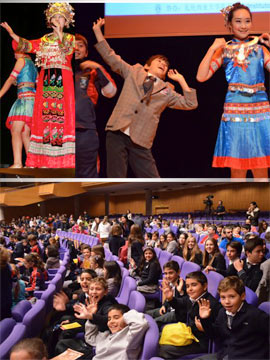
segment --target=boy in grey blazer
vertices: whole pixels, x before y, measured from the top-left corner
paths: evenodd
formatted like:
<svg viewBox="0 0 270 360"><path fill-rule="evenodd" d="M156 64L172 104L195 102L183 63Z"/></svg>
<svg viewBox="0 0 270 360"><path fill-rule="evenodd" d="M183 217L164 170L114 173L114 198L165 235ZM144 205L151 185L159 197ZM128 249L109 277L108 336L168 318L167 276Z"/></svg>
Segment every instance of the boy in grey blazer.
<svg viewBox="0 0 270 360"><path fill-rule="evenodd" d="M176 70L170 69L168 72L169 64L167 58L162 55L156 55L151 57L144 67L140 64L131 65L127 63L111 49L104 37L101 28L105 23L104 19L99 18L93 25L93 30L97 40L96 48L104 60L113 70L124 78L124 84L117 103L111 115L106 127L107 133L106 145L107 153L107 176L113 178L126 177L128 163L129 163L136 177L160 177L153 157L151 152L151 148L155 137L161 113L167 107L175 109L190 110L195 109L198 105L197 101L196 90L189 88L183 76ZM164 81L167 71L169 78L179 83L183 91L183 95L179 94L172 89L172 85ZM147 76L153 78L154 83L149 92L144 91L144 86Z"/></svg>

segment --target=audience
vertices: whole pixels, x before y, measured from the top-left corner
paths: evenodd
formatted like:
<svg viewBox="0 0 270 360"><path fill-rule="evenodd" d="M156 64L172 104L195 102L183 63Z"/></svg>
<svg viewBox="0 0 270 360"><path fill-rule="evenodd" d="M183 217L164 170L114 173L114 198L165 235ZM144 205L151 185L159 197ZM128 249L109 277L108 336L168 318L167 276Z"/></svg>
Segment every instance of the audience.
<svg viewBox="0 0 270 360"><path fill-rule="evenodd" d="M48 348L49 358L61 353L70 348L83 354L80 359L99 359L139 354L146 329L141 331L140 335L128 340L138 318L145 319L143 315L118 305L114 297L121 295L123 264L112 260L124 250L127 261L125 266L130 268L130 274L135 277L137 284L136 288L145 296L147 305L144 311L154 318L160 330L165 325L181 322L187 323L198 340L186 346L175 346L170 343L161 342L159 353L163 358L177 358L188 354L208 351L208 341L212 336L212 327L216 328L215 335L222 340L221 355L230 359L231 354L246 354L244 350L233 349L240 340L240 331L228 354L227 343L220 334L224 329L219 322L221 312L217 313L220 305L207 291L207 283L202 272L190 273L186 275L186 283L180 276L179 264L171 260L164 265L162 274L159 260L160 252L166 250L173 255L182 256L183 260L197 263L205 272L216 271L222 274L226 280L233 277L258 294L259 302L269 301L269 268L269 240L268 223L262 219L258 228L249 224L252 220L233 222L222 220L223 224L196 222L197 235L184 217L177 219L152 217L148 222L140 217L140 224L132 224L132 215L111 219L104 217L104 224L84 213L78 219L71 215L49 214L48 218L36 217L23 217L6 226L0 221L1 251L1 281L3 272L6 281L10 278L10 286L12 302L8 310L5 314L5 302L9 299L7 295L8 283L4 282L4 296L1 283L1 318L11 316L11 308L27 297L34 304L34 290L45 289L46 269L58 269L60 265L59 252L59 242L63 253L62 234L59 239L58 229L77 232L82 230L86 237L81 240L66 237L65 242L71 259L67 266L67 274L62 291L55 295L53 303L54 311L48 319L41 336ZM233 313L233 325L246 307L242 290L233 284L224 288L221 281L219 288L221 304L227 311ZM95 237L103 234L101 226L108 223L111 229L107 239L104 235L97 245L89 247L87 235L96 230ZM31 358L30 352L14 348L10 358L16 360L17 355L26 360ZM235 298L241 300L238 310L234 314L226 298L232 298L231 289ZM262 353L266 354L267 340L264 340L264 348L254 352L254 359L259 359ZM154 307L149 305L148 294L156 298ZM159 282L162 276L162 296L158 300ZM61 327L78 323L78 327L65 330ZM128 240L126 244L122 235L125 229ZM85 334L84 340L80 337L75 339L77 333ZM130 323L128 312L135 312ZM212 308L210 323L208 319L209 307ZM198 246L199 237L204 244ZM92 346L96 346L96 354L93 353ZM258 234L262 234L265 239L260 239ZM175 235L180 233L178 242ZM241 253L244 244L245 253ZM4 250L8 254L5 260ZM100 343L100 339L104 339L104 344ZM47 359L46 354L40 358ZM203 255L200 249L204 247ZM231 338L231 333L225 337ZM132 347L135 342L136 350Z"/></svg>

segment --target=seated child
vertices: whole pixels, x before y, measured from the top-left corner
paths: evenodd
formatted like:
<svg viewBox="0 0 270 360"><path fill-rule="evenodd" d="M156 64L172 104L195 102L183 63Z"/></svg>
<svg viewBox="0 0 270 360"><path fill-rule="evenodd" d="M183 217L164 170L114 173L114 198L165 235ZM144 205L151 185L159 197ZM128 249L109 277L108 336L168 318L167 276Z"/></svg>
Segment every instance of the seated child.
<svg viewBox="0 0 270 360"><path fill-rule="evenodd" d="M241 254L242 250L242 244L237 241L232 241L226 245L226 253L225 257L226 265L227 268L225 270L221 270L218 272L224 276L224 277L228 276L227 270L228 272L228 267L235 261L239 259L240 259Z"/></svg>
<svg viewBox="0 0 270 360"><path fill-rule="evenodd" d="M120 304L115 304L109 309L108 316L108 325L109 331L103 332L98 332L97 326L93 325L90 321L86 323L86 334L85 339L88 344L92 346L96 346L96 354L93 359L95 360L116 359L139 359L139 354L141 350L141 347L145 333L148 328L148 324L143 314L139 313L135 310L130 310L127 306Z"/></svg>
<svg viewBox="0 0 270 360"><path fill-rule="evenodd" d="M187 325L191 327L193 335L200 341L198 342L193 341L190 345L184 346L160 345L159 356L165 359L176 359L189 354L207 352L208 350L209 336L204 331L200 322L199 315L199 307L198 300L202 298L210 301L212 312L211 310L210 320L214 321L219 311L221 306L217 300L207 291L207 277L200 271L188 273L186 279L186 287L187 295L180 298L174 297L173 290L168 281L164 280L162 284L163 294L171 307L175 309L175 314L177 322L182 320L183 312L184 310L187 321Z"/></svg>
<svg viewBox="0 0 270 360"><path fill-rule="evenodd" d="M183 258L187 261L193 262L198 264L199 265L203 264L202 263L202 253L198 245L195 237L191 235L187 238L187 239L184 244L182 254L183 252Z"/></svg>
<svg viewBox="0 0 270 360"><path fill-rule="evenodd" d="M228 265L229 265L233 264L234 261L240 259L241 254L242 250L242 244L236 241L232 241L226 245L226 256L228 260Z"/></svg>
<svg viewBox="0 0 270 360"><path fill-rule="evenodd" d="M76 293L76 298L73 297L73 292L71 296L69 296L63 291L62 291L54 296L53 303L54 312L51 318L49 327L45 329L42 337L48 347L49 358L53 356L56 344L59 339L65 339L74 337L77 332L84 332L85 320L77 320L74 314L74 310L73 306L77 301L84 304L89 295L88 296L90 284L92 279L96 277L96 272L90 269L86 269L81 272L79 279L79 286L81 290L79 296ZM81 325L81 327L68 330L61 331L60 324L65 324L78 321ZM70 298L72 295L72 299Z"/></svg>
<svg viewBox="0 0 270 360"><path fill-rule="evenodd" d="M101 256L104 260L105 258L105 252L104 248L101 244L99 245L94 245L91 249L91 256L95 256L96 255Z"/></svg>
<svg viewBox="0 0 270 360"><path fill-rule="evenodd" d="M138 268L137 267L134 260L130 258L130 263L132 267L131 272L131 276L137 279L137 290L141 292L151 293L155 293L158 288L158 281L161 275L161 268L154 249L150 247L144 249L142 258L141 259Z"/></svg>
<svg viewBox="0 0 270 360"><path fill-rule="evenodd" d="M224 257L221 253L216 240L214 238L210 238L205 241L205 248L203 252L202 263L202 267L207 274L210 271L215 271L219 273L223 272L226 268L226 263Z"/></svg>
<svg viewBox="0 0 270 360"><path fill-rule="evenodd" d="M32 272L31 273L28 284L27 284L25 289L27 298L28 297L32 297L34 295L34 291L39 290L45 290L45 280L46 282L48 278L48 274L45 269L44 264L37 253L31 253L27 255L26 255L24 259L24 264L25 268L30 270Z"/></svg>
<svg viewBox="0 0 270 360"><path fill-rule="evenodd" d="M175 261L169 261L163 265L164 279L170 283L172 287L174 293L174 297L178 298L186 295L185 288L184 280L180 276L180 271L179 264ZM177 322L175 311L169 304L163 296L162 301L162 307L152 310L150 310L146 313L153 317L158 324L159 328L165 324ZM186 316L185 313L181 321L186 322Z"/></svg>
<svg viewBox="0 0 270 360"><path fill-rule="evenodd" d="M97 277L91 280L89 288L89 296L85 305L82 303L77 303L74 305L75 317L78 319L91 320L91 323L97 326L98 330L102 332L108 330L107 324L108 318L108 311L111 306L117 302L114 297L108 294L108 285L105 279L101 277ZM63 339L58 342L55 349L56 355L64 352L67 348L71 348L77 350L76 347L78 339ZM90 315L85 318L85 312L88 313L88 309ZM89 311L94 308L94 312Z"/></svg>
<svg viewBox="0 0 270 360"><path fill-rule="evenodd" d="M82 269L89 269L90 267L91 248L89 245L85 244L84 243L81 249L81 253L82 251L81 257L78 257L78 266Z"/></svg>
<svg viewBox="0 0 270 360"><path fill-rule="evenodd" d="M29 360L33 359L38 360L47 360L48 358L46 346L44 344L41 339L37 338L27 338L22 340L13 346L11 350L10 356L10 360Z"/></svg>
<svg viewBox="0 0 270 360"><path fill-rule="evenodd" d="M12 307L13 307L22 300L25 300L25 285L24 281L20 279L20 271L18 267L14 264L10 264L12 272Z"/></svg>
<svg viewBox="0 0 270 360"><path fill-rule="evenodd" d="M199 303L199 314L204 331L212 338L218 340L219 344L219 349L218 354L198 358L200 359L250 359L254 360L261 359L269 359L269 315L250 304L246 303L245 298L245 286L242 280L235 276L229 276L221 281L218 288L221 303L223 307L219 312L217 317L214 323L210 320L212 307L207 299L201 299Z"/></svg>
<svg viewBox="0 0 270 360"><path fill-rule="evenodd" d="M89 259L89 268L95 271L97 275L103 277L104 275L103 264L104 266L104 259L99 255L94 255L96 256L91 256Z"/></svg>
<svg viewBox="0 0 270 360"><path fill-rule="evenodd" d="M105 261L103 266L104 272L104 277L107 281L108 285L108 294L109 294L115 297L118 295L120 288L122 279L122 275L121 270L119 264L115 261Z"/></svg>
<svg viewBox="0 0 270 360"><path fill-rule="evenodd" d="M84 345L88 346L88 350L84 351L81 343L77 347L72 349L84 352L84 356L79 359L107 360L114 360L119 359L124 360L139 359L139 355L141 351L141 347L145 333L148 328L148 323L143 314L139 313L135 310L130 310L126 305L120 304L115 304L110 307L108 313L108 326L109 330L102 332L99 331L97 326L88 320L86 324L85 342ZM94 309L89 310L85 307L81 312L81 316L89 317L91 313L94 313ZM90 351L92 346L96 346L95 355L88 352Z"/></svg>
<svg viewBox="0 0 270 360"><path fill-rule="evenodd" d="M260 266L264 259L263 244L263 240L256 236L256 237L248 239L244 247L246 256L245 260L239 260L241 259L235 260L228 268L226 273L230 276L237 275L241 279L242 279L245 285L254 291L256 290L263 274Z"/></svg>
<svg viewBox="0 0 270 360"><path fill-rule="evenodd" d="M42 253L39 244L38 246L38 241L36 235L31 234L31 235L28 236L28 241L30 245L31 253L36 253L41 256L41 252Z"/></svg>
<svg viewBox="0 0 270 360"><path fill-rule="evenodd" d="M46 270L51 269L56 269L60 267L59 252L57 247L52 245L49 245L45 250L45 251L47 258L46 264L45 266Z"/></svg>

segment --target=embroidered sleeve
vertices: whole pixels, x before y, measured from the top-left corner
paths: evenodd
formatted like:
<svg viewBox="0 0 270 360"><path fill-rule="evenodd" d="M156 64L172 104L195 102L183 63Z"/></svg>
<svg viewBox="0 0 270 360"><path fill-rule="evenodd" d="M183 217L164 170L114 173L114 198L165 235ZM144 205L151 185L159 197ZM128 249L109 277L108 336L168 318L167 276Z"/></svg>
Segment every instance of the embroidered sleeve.
<svg viewBox="0 0 270 360"><path fill-rule="evenodd" d="M214 73L221 67L222 63L222 49L218 49L214 54L211 60L210 66L210 70L213 74Z"/></svg>
<svg viewBox="0 0 270 360"><path fill-rule="evenodd" d="M66 54L64 55L69 55L73 54L73 53L75 49L75 39L74 35L66 33L65 32L61 43L59 43L59 47L61 51L62 52Z"/></svg>
<svg viewBox="0 0 270 360"><path fill-rule="evenodd" d="M15 42L13 39L12 44L14 50L26 53L36 53L37 49L38 50L41 39L33 40L27 40L23 38L20 37L19 39L19 43Z"/></svg>

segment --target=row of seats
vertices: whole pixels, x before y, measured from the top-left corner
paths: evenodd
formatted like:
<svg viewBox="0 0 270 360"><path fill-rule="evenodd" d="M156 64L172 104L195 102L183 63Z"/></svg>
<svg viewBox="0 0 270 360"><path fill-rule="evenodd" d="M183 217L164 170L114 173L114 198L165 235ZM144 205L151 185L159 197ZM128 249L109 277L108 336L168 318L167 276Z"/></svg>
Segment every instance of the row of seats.
<svg viewBox="0 0 270 360"><path fill-rule="evenodd" d="M53 307L53 296L61 290L64 280L70 256L68 251L66 249L62 264L59 269L49 270L49 276L52 280L48 284L47 290L41 291L35 291L34 295L38 300L33 305L27 300L20 301L12 310L12 318L3 319L0 323L0 335L1 343L0 347L1 359L9 359L9 352L13 345L24 338L34 337L39 336L46 320Z"/></svg>

